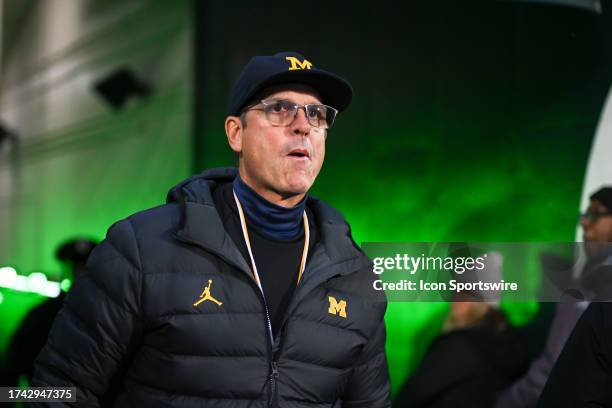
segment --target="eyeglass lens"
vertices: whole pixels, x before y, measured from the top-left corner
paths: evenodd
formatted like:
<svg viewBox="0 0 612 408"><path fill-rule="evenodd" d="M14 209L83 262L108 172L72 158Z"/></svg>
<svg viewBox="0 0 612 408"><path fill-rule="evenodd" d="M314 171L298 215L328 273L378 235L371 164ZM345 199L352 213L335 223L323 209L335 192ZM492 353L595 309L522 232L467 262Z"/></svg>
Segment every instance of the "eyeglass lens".
<svg viewBox="0 0 612 408"><path fill-rule="evenodd" d="M335 109L321 104L309 104L302 106L288 100L276 100L272 101L262 101L264 104L264 110L266 117L272 124L284 126L291 124L297 114L298 109L303 107L308 121L311 126L324 129L329 129L332 125L336 115Z"/></svg>

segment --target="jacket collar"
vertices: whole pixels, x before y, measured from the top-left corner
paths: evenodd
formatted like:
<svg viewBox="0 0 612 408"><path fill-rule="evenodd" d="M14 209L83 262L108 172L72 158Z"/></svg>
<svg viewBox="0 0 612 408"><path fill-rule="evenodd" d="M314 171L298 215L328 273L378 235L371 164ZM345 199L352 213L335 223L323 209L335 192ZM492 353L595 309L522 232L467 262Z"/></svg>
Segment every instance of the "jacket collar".
<svg viewBox="0 0 612 408"><path fill-rule="evenodd" d="M232 182L238 173L236 168L213 168L202 173L191 177L172 188L167 196L167 203L177 202L183 207L181 224L175 232L175 237L180 240L200 247L216 254L228 262L249 274L250 269L240 252L225 230L212 198L212 191L220 184ZM316 225L319 231L322 247L325 254L320 260L324 259L323 264L336 264L360 257L360 253L353 243L348 226L341 213L317 198L309 196L306 205L310 207L315 217ZM313 251L312 257L316 255L318 251Z"/></svg>

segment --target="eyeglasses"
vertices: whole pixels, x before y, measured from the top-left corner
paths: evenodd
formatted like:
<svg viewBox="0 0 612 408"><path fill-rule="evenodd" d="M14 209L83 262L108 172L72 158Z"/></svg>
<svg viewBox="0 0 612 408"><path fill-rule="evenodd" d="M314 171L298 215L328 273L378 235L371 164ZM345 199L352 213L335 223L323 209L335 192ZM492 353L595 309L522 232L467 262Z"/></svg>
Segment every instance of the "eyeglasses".
<svg viewBox="0 0 612 408"><path fill-rule="evenodd" d="M589 223L593 224L597 222L600 218L608 216L612 216L612 214L608 212L596 212L588 210L584 213L580 214L579 220L582 221L580 220L586 219Z"/></svg>
<svg viewBox="0 0 612 408"><path fill-rule="evenodd" d="M297 115L299 109L303 109L308 122L313 127L321 129L330 129L339 110L323 104L310 104L300 105L292 101L285 99L271 99L260 101L264 108L249 107L243 111L254 110L264 111L267 120L272 124L278 126L287 126L291 124Z"/></svg>

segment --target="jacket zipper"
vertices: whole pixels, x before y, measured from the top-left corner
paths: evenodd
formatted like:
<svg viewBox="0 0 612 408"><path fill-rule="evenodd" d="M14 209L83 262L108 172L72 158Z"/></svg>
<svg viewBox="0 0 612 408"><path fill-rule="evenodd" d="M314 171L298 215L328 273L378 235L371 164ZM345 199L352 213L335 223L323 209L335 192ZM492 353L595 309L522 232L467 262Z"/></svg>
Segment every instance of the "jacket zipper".
<svg viewBox="0 0 612 408"><path fill-rule="evenodd" d="M277 399L277 382L279 375L278 366L278 362L274 360L271 363L271 372L270 376L271 390L271 394L268 406L271 407L275 407L274 403Z"/></svg>
<svg viewBox="0 0 612 408"><path fill-rule="evenodd" d="M262 303L264 307L265 313L265 318L269 336L268 337L269 342L270 364L271 369L269 377L270 383L270 396L268 402L268 407L273 407L273 402L275 398L278 374L278 367L277 362L275 359L275 354L273 349L275 340L273 334L270 315L268 306L264 296L263 289L256 284L257 288L259 289L261 296ZM256 283L255 280L252 281Z"/></svg>
<svg viewBox="0 0 612 408"><path fill-rule="evenodd" d="M264 307L265 311L266 323L267 325L270 343L270 349L271 351L274 343L274 338L271 324L271 320L268 306L266 301L262 290L260 288L262 300Z"/></svg>
<svg viewBox="0 0 612 408"><path fill-rule="evenodd" d="M278 408L278 382L279 374L278 363L280 358L280 354L282 350L282 343L286 336L286 326L283 324L278 332L277 341L278 343L274 345L272 351L271 372L270 376L271 382L271 398L269 404L270 407Z"/></svg>

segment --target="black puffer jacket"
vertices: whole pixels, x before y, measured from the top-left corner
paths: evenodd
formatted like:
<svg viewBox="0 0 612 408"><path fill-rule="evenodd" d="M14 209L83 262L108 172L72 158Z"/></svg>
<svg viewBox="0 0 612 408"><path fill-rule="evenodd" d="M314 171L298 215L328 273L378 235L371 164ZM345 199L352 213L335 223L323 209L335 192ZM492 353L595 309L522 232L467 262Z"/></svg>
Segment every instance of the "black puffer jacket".
<svg viewBox="0 0 612 408"><path fill-rule="evenodd" d="M34 379L36 386L73 385L77 387L78 406L195 407L355 407L374 408L390 406L387 366L384 350L385 330L383 318L386 303L372 288L372 274L369 261L354 245L347 224L338 212L317 199L309 198L307 204L313 214L320 239L312 251L300 284L296 290L279 333L273 345L269 335L264 303L247 263L225 230L210 194L220 183L231 182L236 174L236 169L215 169L189 179L170 191L168 204L136 214L111 226L106 238L90 256L87 275L75 284L53 326L48 343L38 357ZM222 304L206 301L194 306L211 280L209 294Z"/></svg>

